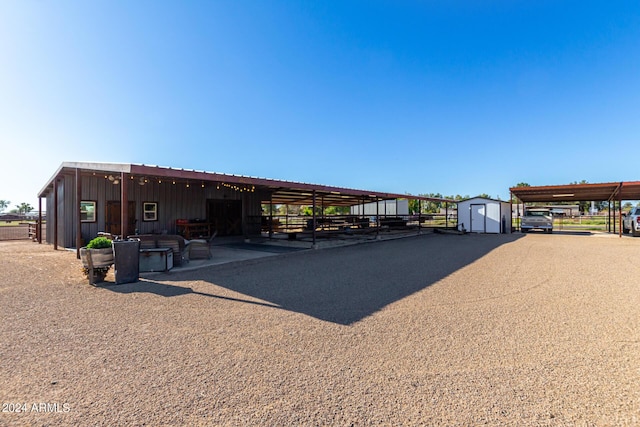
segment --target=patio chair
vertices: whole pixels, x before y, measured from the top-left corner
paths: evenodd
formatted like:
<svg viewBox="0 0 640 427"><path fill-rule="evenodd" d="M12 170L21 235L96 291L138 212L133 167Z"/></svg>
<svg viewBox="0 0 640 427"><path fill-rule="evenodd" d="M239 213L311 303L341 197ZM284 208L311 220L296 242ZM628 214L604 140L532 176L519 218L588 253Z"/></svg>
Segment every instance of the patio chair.
<svg viewBox="0 0 640 427"><path fill-rule="evenodd" d="M188 245L189 249L189 260L198 259L211 259L211 249L212 243L217 234L216 230L213 235L208 239L198 239L190 240Z"/></svg>

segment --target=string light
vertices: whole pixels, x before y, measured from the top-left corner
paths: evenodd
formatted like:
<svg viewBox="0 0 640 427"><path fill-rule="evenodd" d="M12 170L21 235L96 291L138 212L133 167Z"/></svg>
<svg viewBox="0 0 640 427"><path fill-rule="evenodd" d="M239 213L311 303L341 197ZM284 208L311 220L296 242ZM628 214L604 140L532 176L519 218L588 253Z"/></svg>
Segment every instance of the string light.
<svg viewBox="0 0 640 427"><path fill-rule="evenodd" d="M237 192L244 193L244 192L251 193L255 192L255 185L249 185L233 184L221 182L216 182L216 190L227 189ZM151 179L145 176L141 176L129 175L130 180L138 183L141 187L148 183L157 180L157 184L162 184L164 179L157 177ZM104 175L104 178L114 184L120 184L120 177L116 175ZM203 189L207 187L206 181L201 181L199 186ZM190 188L191 184L189 181L183 182L186 188ZM170 179L171 183L174 185L178 183L175 179Z"/></svg>
<svg viewBox="0 0 640 427"><path fill-rule="evenodd" d="M250 186L243 186L241 187L235 184L219 183L216 188L220 190L220 185L221 185L232 190L242 192L255 192L255 187L254 185Z"/></svg>

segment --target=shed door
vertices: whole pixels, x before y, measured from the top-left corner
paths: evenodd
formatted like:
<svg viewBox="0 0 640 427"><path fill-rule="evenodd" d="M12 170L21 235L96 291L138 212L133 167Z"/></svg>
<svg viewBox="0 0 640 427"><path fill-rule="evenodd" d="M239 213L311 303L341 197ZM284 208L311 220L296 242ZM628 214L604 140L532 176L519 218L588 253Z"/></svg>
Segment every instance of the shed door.
<svg viewBox="0 0 640 427"><path fill-rule="evenodd" d="M471 232L484 233L486 232L486 204L471 204Z"/></svg>

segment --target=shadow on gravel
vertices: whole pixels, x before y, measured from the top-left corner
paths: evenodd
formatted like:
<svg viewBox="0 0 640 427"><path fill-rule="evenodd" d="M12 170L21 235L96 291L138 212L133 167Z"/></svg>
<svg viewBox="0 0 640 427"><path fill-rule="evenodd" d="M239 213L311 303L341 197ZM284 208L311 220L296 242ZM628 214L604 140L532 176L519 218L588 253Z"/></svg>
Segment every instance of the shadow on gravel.
<svg viewBox="0 0 640 427"><path fill-rule="evenodd" d="M592 231L588 231L570 230L554 230L552 234L559 235L567 235L586 236L590 236L594 234Z"/></svg>
<svg viewBox="0 0 640 427"><path fill-rule="evenodd" d="M110 291L123 294L136 293L149 293L165 297L172 297L191 294L214 298L228 301L245 303L274 308L282 308L275 305L254 301L235 298L200 292L195 291L189 287L184 287L171 285L143 279L137 282L118 285L105 283L101 287Z"/></svg>
<svg viewBox="0 0 640 427"><path fill-rule="evenodd" d="M267 258L248 263L231 265L222 265L178 275L175 280L201 280L271 303L280 308L308 315L318 319L344 325L350 325L401 299L425 288L482 257L496 248L524 237L518 233L507 235L429 235L322 250L302 252ZM163 294L168 297L173 292L185 292L166 289ZM136 287L135 291L144 291Z"/></svg>
<svg viewBox="0 0 640 427"><path fill-rule="evenodd" d="M225 247L244 250L250 250L262 252L278 253L282 253L297 252L302 250L306 250L307 248L294 247L280 246L261 244L257 243L235 242L236 243L227 243L220 245Z"/></svg>

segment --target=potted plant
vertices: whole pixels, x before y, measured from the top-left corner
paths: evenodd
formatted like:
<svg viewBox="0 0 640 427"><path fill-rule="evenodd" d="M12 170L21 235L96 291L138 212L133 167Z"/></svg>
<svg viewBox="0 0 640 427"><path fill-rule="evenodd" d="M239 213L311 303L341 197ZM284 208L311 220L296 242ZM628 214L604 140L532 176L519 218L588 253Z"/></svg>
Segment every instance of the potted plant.
<svg viewBox="0 0 640 427"><path fill-rule="evenodd" d="M114 262L114 257L112 245L112 241L105 237L100 236L95 238L88 243L86 247L80 248L80 255L83 265L83 271L88 278L91 284L103 281L109 269Z"/></svg>

